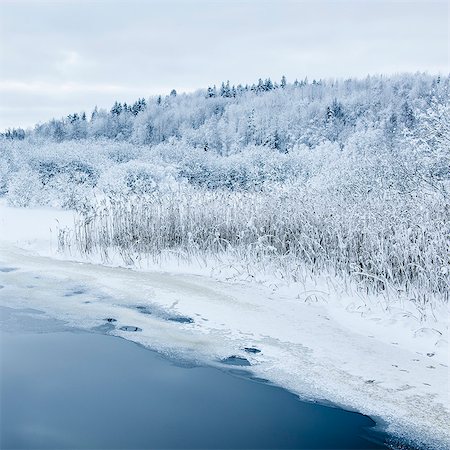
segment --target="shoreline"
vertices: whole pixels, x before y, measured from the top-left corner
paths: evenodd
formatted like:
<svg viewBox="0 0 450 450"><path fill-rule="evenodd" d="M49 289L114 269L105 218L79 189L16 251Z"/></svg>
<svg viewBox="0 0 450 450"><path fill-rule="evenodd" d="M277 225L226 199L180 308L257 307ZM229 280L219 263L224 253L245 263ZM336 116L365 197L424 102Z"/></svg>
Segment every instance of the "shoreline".
<svg viewBox="0 0 450 450"><path fill-rule="evenodd" d="M212 359L219 360L233 355L244 356L252 365L252 369L258 377L267 379L307 400L315 401L323 399L346 409L356 411L374 418L383 426L383 431L421 446L432 448L447 446L450 441L445 432L445 424L448 411L429 396L412 398L397 388L369 381L367 371L376 370L378 378L385 371L390 358L400 359L404 365L416 356L396 346L387 347L384 343L354 333L323 317L326 312L321 305L300 305L304 322L293 322L293 315L273 316L274 310L278 304L269 299L261 303L262 289L222 283L206 278L135 271L41 257L13 247L3 245L3 264L14 264L20 268L21 276L39 274L51 278L50 283L64 300L64 303L42 297L22 299L22 306L43 308L47 314L66 321L72 325L87 328L102 325L105 316L114 316L120 326L132 325L143 329L138 333L130 333L117 327L111 334L135 341L168 355L199 362ZM358 357L376 359L379 367L359 365L359 371L343 366L338 361L358 361ZM308 336L308 329L301 331L298 326L309 322L309 317L321 318L321 328L315 330L316 336ZM432 371L435 380L442 380L432 388L440 388L441 395L445 395L446 367L440 367ZM169 311L180 316L193 318L193 323L179 323L168 320L161 316L161 311ZM404 386L412 372L398 371L401 380L394 380L399 387ZM68 296L58 288L68 279L75 287ZM347 350L346 354L326 353L331 342L337 348ZM258 354L247 354L242 351L245 346L254 346L263 351ZM136 306L150 307L150 314L144 314ZM278 335L270 330L276 327L285 335ZM231 307L237 314L223 313ZM423 364L429 364L430 359L424 355ZM14 277L19 272L9 272L8 277ZM314 344L312 339L317 336L321 339ZM257 322L262 329L252 329ZM330 329L324 337L324 326ZM427 374L426 365L421 372ZM308 337L308 344L301 341ZM395 368L388 368L391 375ZM418 363L410 361L411 367ZM434 405L430 412L430 402Z"/></svg>
<svg viewBox="0 0 450 450"><path fill-rule="evenodd" d="M183 268L168 267L168 272L113 267L82 260L71 260L55 253L57 229L73 223L73 212L48 208L31 210L10 208L0 202L0 266L17 268L11 272L1 272L0 291L4 306L42 309L48 316L63 320L72 326L87 329L105 325L105 317L117 320L113 334L139 343L171 357L199 363L222 360L233 356L246 358L256 375L288 390L303 399L335 405L373 417L382 425L384 431L423 448L450 448L450 433L447 428L450 416L448 365L448 325L444 311L439 338L432 324L420 324L400 310L361 309L338 298L330 298L328 302L306 302L295 290L256 283L216 279L205 273L197 273L195 267ZM120 327L139 327L142 331L134 333ZM260 353L247 353L244 348L257 348ZM7 293L14 293L15 301L8 301Z"/></svg>

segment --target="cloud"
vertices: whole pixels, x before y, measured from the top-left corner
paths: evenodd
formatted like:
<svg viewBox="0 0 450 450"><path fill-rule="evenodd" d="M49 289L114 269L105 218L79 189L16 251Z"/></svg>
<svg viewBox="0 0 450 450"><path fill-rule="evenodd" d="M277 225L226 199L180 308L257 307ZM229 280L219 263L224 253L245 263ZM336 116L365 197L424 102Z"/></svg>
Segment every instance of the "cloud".
<svg viewBox="0 0 450 450"><path fill-rule="evenodd" d="M61 83L53 83L37 81L33 82L25 82L9 80L0 80L0 93L8 93L25 94L34 93L42 95L58 95L65 94L88 93L107 93L134 92L138 90L139 88L127 86L123 86L111 84L95 84L71 82Z"/></svg>
<svg viewBox="0 0 450 450"><path fill-rule="evenodd" d="M63 51L61 59L57 61L55 65L57 70L64 75L68 75L73 70L82 65L82 60L80 54L75 51L71 50L69 51Z"/></svg>
<svg viewBox="0 0 450 450"><path fill-rule="evenodd" d="M300 1L280 0L181 0L75 1L69 0L0 2L0 93L2 105L14 109L15 113L0 112L0 129L16 119L16 125L43 118L34 112L35 101L45 105L47 118L58 115L65 104L67 114L81 108L88 110L95 105L108 105L116 99L129 101L142 96L168 92L173 88L184 91L219 83L228 79L233 83L252 83L260 77L280 78L284 73L289 79L357 76L363 77L370 73L386 73L410 71L449 72L448 5L445 1L333 0ZM23 122L17 110L19 104L23 107ZM53 103L55 113L49 115Z"/></svg>

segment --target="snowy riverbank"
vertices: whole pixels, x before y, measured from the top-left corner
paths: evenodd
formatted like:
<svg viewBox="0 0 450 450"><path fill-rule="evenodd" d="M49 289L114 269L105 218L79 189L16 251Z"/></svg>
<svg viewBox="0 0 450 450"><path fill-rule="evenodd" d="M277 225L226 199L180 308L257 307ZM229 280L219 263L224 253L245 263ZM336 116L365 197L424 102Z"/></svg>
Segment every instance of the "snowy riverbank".
<svg viewBox="0 0 450 450"><path fill-rule="evenodd" d="M72 224L72 213L53 210L18 210L2 205L0 209L0 266L19 269L2 275L1 304L10 307L31 307L45 311L48 315L87 328L104 324L106 316L116 319L118 325L114 333L164 352L201 360L220 359L233 355L247 357L256 375L270 380L304 397L329 401L355 409L387 423L387 430L395 434L405 433L421 445L428 443L433 449L450 447L448 381L448 305L434 312L435 318L423 323L408 309L377 307L376 299L368 306L358 297L342 293L338 296L328 288L326 280L311 285L311 289L321 290L321 295L312 296L298 287L250 282L226 282L217 271L212 278L199 267L174 267L148 271L114 267L69 260L56 252L56 231L58 225ZM160 320L170 316L191 318L193 323L181 323L171 320ZM134 333L119 330L120 326L137 326L143 331ZM260 349L260 353L244 352L245 347ZM62 294L54 297L48 294L51 290Z"/></svg>

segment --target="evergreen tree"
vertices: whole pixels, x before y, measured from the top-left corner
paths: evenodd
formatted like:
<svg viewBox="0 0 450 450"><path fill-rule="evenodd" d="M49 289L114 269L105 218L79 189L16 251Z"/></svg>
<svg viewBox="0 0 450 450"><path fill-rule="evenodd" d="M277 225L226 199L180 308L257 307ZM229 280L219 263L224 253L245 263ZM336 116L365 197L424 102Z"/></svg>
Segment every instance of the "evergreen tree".
<svg viewBox="0 0 450 450"><path fill-rule="evenodd" d="M273 89L273 84L270 78L269 78L265 80L263 88L264 91L269 91Z"/></svg>
<svg viewBox="0 0 450 450"><path fill-rule="evenodd" d="M215 88L209 87L208 86L207 92L206 98L207 96L207 98L211 98L216 97L215 86L213 87Z"/></svg>
<svg viewBox="0 0 450 450"><path fill-rule="evenodd" d="M220 90L220 96L227 98L231 97L231 92L229 79L226 84L223 82L222 82Z"/></svg>
<svg viewBox="0 0 450 450"><path fill-rule="evenodd" d="M120 115L121 114L123 109L121 103L120 103L116 101L111 109L111 115L116 116Z"/></svg>
<svg viewBox="0 0 450 450"><path fill-rule="evenodd" d="M95 120L95 119L98 115L98 109L96 105L94 108L94 109L91 114L91 121Z"/></svg>
<svg viewBox="0 0 450 450"><path fill-rule="evenodd" d="M140 99L138 99L133 105L131 109L132 114L135 116L137 116L140 112L145 110L146 108L146 102L144 98Z"/></svg>
<svg viewBox="0 0 450 450"><path fill-rule="evenodd" d="M407 101L406 101L402 103L401 112L401 120L403 124L404 124L406 128L411 129L414 127L415 123L415 118L414 113L412 109Z"/></svg>
<svg viewBox="0 0 450 450"><path fill-rule="evenodd" d="M264 83L262 79L260 78L259 77L257 88L256 86L256 91L259 92L265 91L264 90Z"/></svg>

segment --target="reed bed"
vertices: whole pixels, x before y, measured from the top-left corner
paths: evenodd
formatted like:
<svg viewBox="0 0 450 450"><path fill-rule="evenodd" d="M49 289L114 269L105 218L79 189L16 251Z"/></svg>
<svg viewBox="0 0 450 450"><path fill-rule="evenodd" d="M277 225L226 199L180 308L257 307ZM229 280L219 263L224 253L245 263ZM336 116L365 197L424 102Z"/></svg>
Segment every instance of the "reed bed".
<svg viewBox="0 0 450 450"><path fill-rule="evenodd" d="M406 196L391 192L359 197L341 193L312 192L298 186L282 186L263 192L211 191L186 187L177 191L140 196L118 196L101 200L84 211L72 234L62 231L60 235L60 248L64 250L71 246L84 255L101 254L106 261L111 251L118 252L128 264L138 258L151 257L155 258L169 250L189 261L198 258L220 261L234 261L243 270L251 271L256 267L272 271L277 277L296 282L307 276L315 277L325 273L356 282L359 289L367 293L383 294L386 298L399 295L419 305L425 305L431 302L449 302L449 208L444 199L424 194Z"/></svg>

